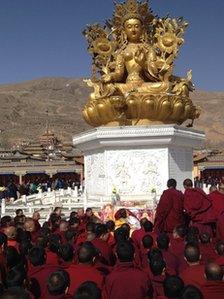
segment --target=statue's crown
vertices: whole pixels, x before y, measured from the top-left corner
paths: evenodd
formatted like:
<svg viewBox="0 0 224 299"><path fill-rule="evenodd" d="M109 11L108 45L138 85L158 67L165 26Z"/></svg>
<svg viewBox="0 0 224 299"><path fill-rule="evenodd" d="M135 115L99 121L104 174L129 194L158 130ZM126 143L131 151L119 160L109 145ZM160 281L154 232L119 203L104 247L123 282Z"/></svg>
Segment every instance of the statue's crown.
<svg viewBox="0 0 224 299"><path fill-rule="evenodd" d="M123 26L124 22L128 20L128 19L135 18L141 20L144 25L151 23L154 18L152 11L149 7L148 0L142 2L135 0L126 0L126 2L122 3L115 3L115 11L113 17L113 22L115 27L118 27Z"/></svg>

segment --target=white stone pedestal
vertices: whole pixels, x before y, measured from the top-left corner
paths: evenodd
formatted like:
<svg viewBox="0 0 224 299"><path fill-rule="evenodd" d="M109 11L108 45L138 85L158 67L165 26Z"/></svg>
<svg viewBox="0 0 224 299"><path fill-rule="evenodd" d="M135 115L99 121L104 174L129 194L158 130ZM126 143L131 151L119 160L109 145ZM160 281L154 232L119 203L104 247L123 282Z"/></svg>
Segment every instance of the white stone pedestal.
<svg viewBox="0 0 224 299"><path fill-rule="evenodd" d="M113 188L115 187L122 201L150 201L152 192L152 189L156 189L157 196L166 188L167 179L174 178L178 181L178 188L182 189L182 183L185 178L192 178L193 158L193 149L203 147L205 139L204 133L193 129L172 125L156 125L154 126L135 126L113 127L99 127L75 136L73 140L73 144L84 153L85 173L85 188L87 199L92 200L110 202Z"/></svg>

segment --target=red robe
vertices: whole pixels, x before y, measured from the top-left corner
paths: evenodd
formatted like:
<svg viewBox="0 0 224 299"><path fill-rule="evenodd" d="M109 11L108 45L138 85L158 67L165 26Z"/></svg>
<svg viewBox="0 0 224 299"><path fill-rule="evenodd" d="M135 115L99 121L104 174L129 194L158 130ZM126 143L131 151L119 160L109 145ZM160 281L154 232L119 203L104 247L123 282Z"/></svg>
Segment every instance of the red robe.
<svg viewBox="0 0 224 299"><path fill-rule="evenodd" d="M33 267L35 266L30 265L28 272L28 275L27 275L31 280L33 287L31 291L34 291L35 293L39 293L39 290L41 295L40 297L41 299L48 294L47 285L47 280L50 274L61 269L58 267L53 265L49 265L43 264L45 265L37 266Z"/></svg>
<svg viewBox="0 0 224 299"><path fill-rule="evenodd" d="M141 229L136 230L132 232L131 238L136 246L139 248L142 246L142 240L145 235L150 235L153 239L154 247L156 244L157 233L155 232L147 232L143 229L145 228L141 228Z"/></svg>
<svg viewBox="0 0 224 299"><path fill-rule="evenodd" d="M215 218L218 218L220 214L222 214L224 211L224 194L223 194L218 191L214 191L208 195L209 200L211 201L214 215Z"/></svg>
<svg viewBox="0 0 224 299"><path fill-rule="evenodd" d="M216 225L216 236L217 240L224 240L224 212L221 214L220 214L217 220Z"/></svg>
<svg viewBox="0 0 224 299"><path fill-rule="evenodd" d="M168 250L162 250L162 252L163 258L166 264L166 272L170 275L177 275L178 271L178 261L177 257Z"/></svg>
<svg viewBox="0 0 224 299"><path fill-rule="evenodd" d="M102 257L102 261L106 264L109 265L113 265L114 263L114 257L113 252L111 248L106 241L103 240L99 238L96 238L90 242L99 250Z"/></svg>
<svg viewBox="0 0 224 299"><path fill-rule="evenodd" d="M73 264L68 267L67 267L66 271L69 273L71 281L70 283L69 292L70 294L74 294L74 293L81 284L87 281L94 281L101 290L103 286L104 279L100 272L95 269L94 266L85 264L81 264L75 265Z"/></svg>
<svg viewBox="0 0 224 299"><path fill-rule="evenodd" d="M49 250L47 250L46 253L46 264L58 266L56 265L59 265L59 258L57 254Z"/></svg>
<svg viewBox="0 0 224 299"><path fill-rule="evenodd" d="M200 265L191 265L185 269L180 273L180 276L186 285L193 285L199 288L200 290L201 286L205 283L205 278L204 274L205 270L205 267L206 266L198 264Z"/></svg>
<svg viewBox="0 0 224 299"><path fill-rule="evenodd" d="M147 298L148 291L151 287L150 282L146 273L137 268L135 268L133 262L122 263L118 262L115 267L113 271L106 277L106 290L108 299L122 299L126 298L135 299L143 299Z"/></svg>
<svg viewBox="0 0 224 299"><path fill-rule="evenodd" d="M169 251L174 255L177 257L178 257L184 253L185 246L185 242L184 239L180 238L175 238L175 239L171 237L170 240L170 244Z"/></svg>
<svg viewBox="0 0 224 299"><path fill-rule="evenodd" d="M224 267L224 256L218 256L215 262L217 264L222 267Z"/></svg>
<svg viewBox="0 0 224 299"><path fill-rule="evenodd" d="M213 262L217 259L217 255L214 248L214 244L212 243L205 244L201 243L199 245L201 256L201 263L204 264L208 263L209 262Z"/></svg>
<svg viewBox="0 0 224 299"><path fill-rule="evenodd" d="M224 281L206 281L202 286L200 289L204 296L204 299L213 299L211 298L218 299L224 299Z"/></svg>
<svg viewBox="0 0 224 299"><path fill-rule="evenodd" d="M158 275L156 276L151 273L151 271L149 271L149 277L152 285L153 293L153 299L163 298L165 297L164 292L163 283L167 276L168 275Z"/></svg>
<svg viewBox="0 0 224 299"><path fill-rule="evenodd" d="M161 197L158 205L156 210L155 221L154 227L155 231L164 232L173 232L173 229L184 222L183 217L183 196L182 192L177 190L173 188L171 188L164 191Z"/></svg>
<svg viewBox="0 0 224 299"><path fill-rule="evenodd" d="M210 225L208 224L215 221L212 208L212 205L208 197L202 189L198 188L188 188L185 190L184 197L184 208L187 213L190 217L191 221L191 225L194 226L198 227L200 233L205 232L209 232L212 236L212 231Z"/></svg>

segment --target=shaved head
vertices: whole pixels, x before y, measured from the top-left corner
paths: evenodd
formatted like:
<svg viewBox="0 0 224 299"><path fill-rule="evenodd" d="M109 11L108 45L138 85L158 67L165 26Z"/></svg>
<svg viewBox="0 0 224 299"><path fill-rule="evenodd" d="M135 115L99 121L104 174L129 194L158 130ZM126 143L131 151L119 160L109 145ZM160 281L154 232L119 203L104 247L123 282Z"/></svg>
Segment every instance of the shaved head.
<svg viewBox="0 0 224 299"><path fill-rule="evenodd" d="M192 188L193 187L193 183L191 179L188 178L184 180L183 184L184 188Z"/></svg>
<svg viewBox="0 0 224 299"><path fill-rule="evenodd" d="M223 273L222 268L218 265L214 263L210 263L206 265L205 269L205 273L207 280L212 281L222 281L223 277Z"/></svg>

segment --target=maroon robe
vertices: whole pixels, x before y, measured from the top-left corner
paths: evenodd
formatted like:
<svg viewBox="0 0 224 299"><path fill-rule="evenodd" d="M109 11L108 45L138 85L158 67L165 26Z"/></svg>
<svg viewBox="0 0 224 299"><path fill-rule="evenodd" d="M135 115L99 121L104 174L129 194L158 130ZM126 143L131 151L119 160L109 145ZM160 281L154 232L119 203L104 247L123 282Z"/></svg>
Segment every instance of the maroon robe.
<svg viewBox="0 0 224 299"><path fill-rule="evenodd" d="M149 275L149 277L152 285L153 295L152 299L156 299L165 297L164 292L163 283L167 276L166 274L164 275L157 275L157 276L152 274L150 270Z"/></svg>
<svg viewBox="0 0 224 299"><path fill-rule="evenodd" d="M209 262L213 262L217 259L217 255L214 248L214 244L212 243L205 244L201 243L199 245L201 256L201 263L205 264Z"/></svg>
<svg viewBox="0 0 224 299"><path fill-rule="evenodd" d="M53 265L59 265L59 258L57 254L49 250L47 250L46 253L46 264Z"/></svg>
<svg viewBox="0 0 224 299"><path fill-rule="evenodd" d="M215 218L217 219L221 213L222 214L224 211L224 194L216 190L208 195L209 200L211 201L214 215Z"/></svg>
<svg viewBox="0 0 224 299"><path fill-rule="evenodd" d="M113 252L111 248L106 241L103 240L99 238L95 238L95 239L90 242L95 246L93 247L95 247L99 250L102 257L102 261L106 263L105 264L109 265L113 265L114 263L114 257Z"/></svg>
<svg viewBox="0 0 224 299"><path fill-rule="evenodd" d="M222 267L224 267L224 256L218 256L216 260L215 259L215 263Z"/></svg>
<svg viewBox="0 0 224 299"><path fill-rule="evenodd" d="M216 236L217 240L224 240L224 212L221 214L220 214L217 220L216 225Z"/></svg>
<svg viewBox="0 0 224 299"><path fill-rule="evenodd" d="M170 275L177 275L178 271L178 261L177 257L168 250L162 250L162 252L163 258L166 264L166 272Z"/></svg>
<svg viewBox="0 0 224 299"><path fill-rule="evenodd" d="M205 269L204 265L200 265L200 264L198 265L190 265L180 273L180 276L186 285L193 285L199 288L200 290L201 286L205 283L205 277L204 275Z"/></svg>
<svg viewBox="0 0 224 299"><path fill-rule="evenodd" d="M211 298L218 299L224 299L224 281L206 281L202 286L200 289L204 296L204 299L213 299Z"/></svg>
<svg viewBox="0 0 224 299"><path fill-rule="evenodd" d="M47 286L47 280L50 274L61 269L58 267L54 265L47 265L45 264L40 266L35 266L35 267L31 265L29 266L28 275L27 275L31 280L33 287L33 289L34 293L39 293L40 290L40 297L41 299L45 297L48 293Z"/></svg>
<svg viewBox="0 0 224 299"><path fill-rule="evenodd" d="M118 262L111 273L106 277L106 291L108 299L122 299L126 298L137 299L143 299L147 298L148 292L151 287L150 282L146 273L137 268L135 268L133 263L131 262L122 263Z"/></svg>
<svg viewBox="0 0 224 299"><path fill-rule="evenodd" d="M94 266L86 264L80 264L76 265L72 264L70 266L65 269L69 273L71 281L70 283L69 292L70 294L74 294L74 293L81 284L87 281L94 281L101 290L103 287L104 278L99 271L94 268Z"/></svg>
<svg viewBox="0 0 224 299"><path fill-rule="evenodd" d="M208 197L202 189L198 188L188 188L185 190L184 197L184 208L187 213L190 217L191 221L191 225L194 226L198 227L200 233L205 232L209 232L212 236L212 231L210 225L208 224L215 221L212 208L212 205Z"/></svg>
<svg viewBox="0 0 224 299"><path fill-rule="evenodd" d="M184 253L185 246L185 242L183 238L175 238L171 237L170 240L170 244L169 251L174 255L177 257L178 257Z"/></svg>
<svg viewBox="0 0 224 299"><path fill-rule="evenodd" d="M164 191L161 197L158 205L156 210L155 221L154 227L155 231L164 232L173 232L173 229L184 222L183 217L183 196L182 192L177 190L173 188L171 188Z"/></svg>

